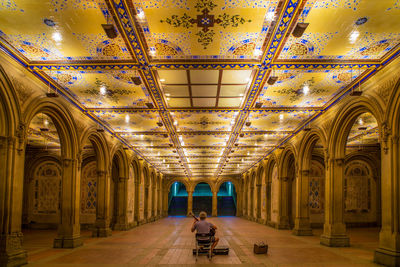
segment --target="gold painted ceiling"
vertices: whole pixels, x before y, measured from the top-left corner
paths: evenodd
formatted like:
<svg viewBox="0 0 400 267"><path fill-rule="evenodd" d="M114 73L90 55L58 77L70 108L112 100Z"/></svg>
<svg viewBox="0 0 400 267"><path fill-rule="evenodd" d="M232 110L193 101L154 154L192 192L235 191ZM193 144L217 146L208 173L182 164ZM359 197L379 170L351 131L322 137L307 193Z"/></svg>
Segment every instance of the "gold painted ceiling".
<svg viewBox="0 0 400 267"><path fill-rule="evenodd" d="M380 66L384 65L400 53L400 4L397 0L176 0L11 0L0 2L0 47L41 79L57 93L67 98L107 131L113 134L162 173L173 176L185 176L189 178L212 177L240 174L262 159L334 104L338 99L354 90L362 90L362 82L372 76ZM31 124L29 142L31 146L59 147L57 133L49 118L39 114ZM358 146L377 143L378 138L377 125L369 113L358 118L348 137L348 146ZM303 35L296 38L291 33L298 22L310 23ZM109 39L100 24L112 24L117 34L116 38ZM267 82L271 75L278 78L274 85Z"/></svg>

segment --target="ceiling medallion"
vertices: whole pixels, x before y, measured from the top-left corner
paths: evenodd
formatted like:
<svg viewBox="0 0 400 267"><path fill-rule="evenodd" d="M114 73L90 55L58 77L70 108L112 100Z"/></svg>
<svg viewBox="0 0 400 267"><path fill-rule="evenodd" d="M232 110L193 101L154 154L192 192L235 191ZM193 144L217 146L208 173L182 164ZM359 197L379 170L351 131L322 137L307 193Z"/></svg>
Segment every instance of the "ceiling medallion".
<svg viewBox="0 0 400 267"><path fill-rule="evenodd" d="M368 18L366 17L361 17L363 18L360 18L354 23L358 26L364 24L368 21Z"/></svg>
<svg viewBox="0 0 400 267"><path fill-rule="evenodd" d="M188 124L201 125L199 126L203 129L205 129L209 126L207 125L219 125L224 123L222 122L210 122L208 118L209 117L204 116L200 118L200 121L196 122L188 122Z"/></svg>
<svg viewBox="0 0 400 267"><path fill-rule="evenodd" d="M251 20L247 20L239 15L230 15L226 13L217 16L209 14L217 5L213 3L213 0L198 0L195 6L196 10L202 13L193 18L185 13L181 16L177 15L173 15L169 18L159 21L162 23L164 22L174 27L182 27L188 29L192 27L196 23L198 28L202 28L195 34L199 37L198 42L206 49L208 45L212 43L215 33L213 29L208 29L214 27L216 23L224 28L224 29L229 26L236 27L247 22L251 22Z"/></svg>

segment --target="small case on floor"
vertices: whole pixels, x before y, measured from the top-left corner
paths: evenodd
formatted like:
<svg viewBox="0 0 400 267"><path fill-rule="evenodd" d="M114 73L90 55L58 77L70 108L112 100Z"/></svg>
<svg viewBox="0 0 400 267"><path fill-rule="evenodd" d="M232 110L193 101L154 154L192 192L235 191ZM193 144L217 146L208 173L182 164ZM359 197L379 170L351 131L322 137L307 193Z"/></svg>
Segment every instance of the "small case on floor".
<svg viewBox="0 0 400 267"><path fill-rule="evenodd" d="M266 254L268 251L268 245L263 242L259 242L254 244L254 253L257 254Z"/></svg>

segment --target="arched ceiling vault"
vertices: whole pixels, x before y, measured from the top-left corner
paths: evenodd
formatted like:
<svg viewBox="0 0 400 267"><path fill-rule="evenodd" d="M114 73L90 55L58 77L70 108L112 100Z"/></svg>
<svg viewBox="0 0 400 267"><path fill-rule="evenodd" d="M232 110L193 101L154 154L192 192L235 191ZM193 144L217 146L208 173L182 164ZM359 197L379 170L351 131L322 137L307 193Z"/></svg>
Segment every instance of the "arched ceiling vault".
<svg viewBox="0 0 400 267"><path fill-rule="evenodd" d="M378 68L399 53L400 31L400 7L397 0L285 0L197 0L189 1L163 0L45 0L41 1L13 0L0 5L0 46L59 94L67 98L90 117L161 172L168 175L196 178L241 174L331 106L334 101L374 74ZM310 23L301 38L291 34L298 22ZM109 39L100 24L112 24L117 34L115 38ZM356 143L362 133L359 127L351 131L350 143ZM370 127L366 133L370 140L374 129ZM272 85L267 81L273 76L278 80Z"/></svg>

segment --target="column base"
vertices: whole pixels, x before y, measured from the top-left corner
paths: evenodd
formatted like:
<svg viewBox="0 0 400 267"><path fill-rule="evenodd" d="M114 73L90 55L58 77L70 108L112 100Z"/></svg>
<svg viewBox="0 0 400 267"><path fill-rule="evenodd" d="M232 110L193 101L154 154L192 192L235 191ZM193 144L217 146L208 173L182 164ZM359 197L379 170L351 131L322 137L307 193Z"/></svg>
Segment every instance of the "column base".
<svg viewBox="0 0 400 267"><path fill-rule="evenodd" d="M298 236L312 236L313 234L312 230L311 228L297 229L294 228L292 234Z"/></svg>
<svg viewBox="0 0 400 267"><path fill-rule="evenodd" d="M107 237L112 235L112 231L111 228L107 227L105 228L101 228L97 227L93 230L92 235L94 237Z"/></svg>
<svg viewBox="0 0 400 267"><path fill-rule="evenodd" d="M0 255L0 266L11 267L21 266L27 264L27 252L24 250L19 250L21 251L9 252L1 252Z"/></svg>
<svg viewBox="0 0 400 267"><path fill-rule="evenodd" d="M67 237L62 238L58 238L58 237L54 239L53 247L56 248L74 248L79 247L83 245L83 241L81 237L79 235L78 237L66 238Z"/></svg>
<svg viewBox="0 0 400 267"><path fill-rule="evenodd" d="M19 266L27 264L27 252L22 247L22 240L23 236L21 232L15 233L0 236L0 266L5 266L9 267Z"/></svg>
<svg viewBox="0 0 400 267"><path fill-rule="evenodd" d="M118 223L113 226L113 230L122 231L126 231L132 228L129 224L120 224Z"/></svg>
<svg viewBox="0 0 400 267"><path fill-rule="evenodd" d="M257 223L261 224L265 224L265 220L261 218L258 218L257 221Z"/></svg>
<svg viewBox="0 0 400 267"><path fill-rule="evenodd" d="M147 220L145 219L141 220L138 222L138 225L143 225L147 223Z"/></svg>
<svg viewBox="0 0 400 267"><path fill-rule="evenodd" d="M387 266L400 266L400 252L386 250L386 249L379 248L375 251L374 258L374 262L380 264Z"/></svg>
<svg viewBox="0 0 400 267"><path fill-rule="evenodd" d="M345 235L341 235L329 236L321 235L320 240L320 244L323 245L331 247L349 247L350 245L350 241L349 237Z"/></svg>

